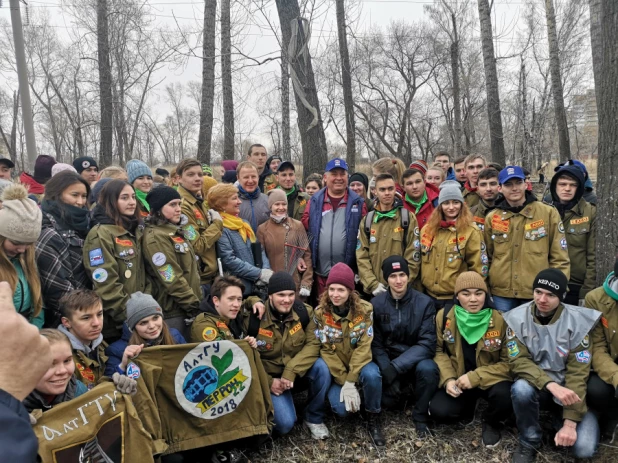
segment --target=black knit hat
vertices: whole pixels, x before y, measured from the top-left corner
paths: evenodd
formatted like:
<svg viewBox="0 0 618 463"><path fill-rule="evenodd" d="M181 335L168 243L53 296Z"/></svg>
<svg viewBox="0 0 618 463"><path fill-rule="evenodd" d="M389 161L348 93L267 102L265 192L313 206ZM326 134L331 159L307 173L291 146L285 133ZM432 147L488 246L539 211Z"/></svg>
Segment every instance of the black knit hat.
<svg viewBox="0 0 618 463"><path fill-rule="evenodd" d="M394 255L389 257L383 261L382 268L383 276L384 280L388 280L389 276L393 273L399 272L403 272L409 276L409 267L407 262L402 256Z"/></svg>
<svg viewBox="0 0 618 463"><path fill-rule="evenodd" d="M155 171L156 174L161 176L164 177L169 177L170 175L169 171L163 168L157 168Z"/></svg>
<svg viewBox="0 0 618 463"><path fill-rule="evenodd" d="M554 294L562 301L563 301L566 295L568 283L568 279L562 271L553 268L549 268L540 272L536 277L533 286L533 290L538 288L546 290Z"/></svg>
<svg viewBox="0 0 618 463"><path fill-rule="evenodd" d="M363 184L365 188L365 192L368 192L369 179L368 179L367 175L361 172L354 172L349 178L349 184L350 184L355 181L359 181Z"/></svg>
<svg viewBox="0 0 618 463"><path fill-rule="evenodd" d="M91 157L86 156L78 158L73 161L73 166L77 171L80 175L85 169L92 167L96 167L98 171L98 166L96 160Z"/></svg>
<svg viewBox="0 0 618 463"><path fill-rule="evenodd" d="M296 285L292 276L286 272L280 271L273 274L270 279L268 285L268 296L279 292L286 291L296 291Z"/></svg>
<svg viewBox="0 0 618 463"><path fill-rule="evenodd" d="M174 188L164 185L158 187L151 190L146 197L146 201L149 205L151 209L150 212L153 213L160 210L167 204L171 201L178 199L181 199L180 195Z"/></svg>

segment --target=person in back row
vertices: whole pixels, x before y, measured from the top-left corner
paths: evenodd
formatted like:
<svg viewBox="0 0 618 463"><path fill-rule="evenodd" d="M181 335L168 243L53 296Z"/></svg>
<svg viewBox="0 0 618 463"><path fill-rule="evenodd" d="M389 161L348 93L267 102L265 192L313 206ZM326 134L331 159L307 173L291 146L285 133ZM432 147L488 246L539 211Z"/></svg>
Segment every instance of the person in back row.
<svg viewBox="0 0 618 463"><path fill-rule="evenodd" d="M94 158L87 156L78 158L73 161L73 166L79 175L91 186L97 181L98 175L98 166L96 161Z"/></svg>
<svg viewBox="0 0 618 463"><path fill-rule="evenodd" d="M465 184L468 180L465 166L466 156L462 156L455 159L454 164L455 175L455 179L460 185L463 190Z"/></svg>
<svg viewBox="0 0 618 463"><path fill-rule="evenodd" d="M465 202L470 208L478 204L480 200L477 190L478 177L480 172L485 168L487 162L484 156L480 154L474 154L474 153L467 156L464 164L466 171L467 180L463 188L463 194Z"/></svg>
<svg viewBox="0 0 618 463"><path fill-rule="evenodd" d="M38 204L41 202L45 189L45 184L50 180L52 176L51 172L53 167L57 162L52 156L46 155L39 155L35 162L33 176L23 171L19 178L19 183L25 185L28 191L29 196L27 196Z"/></svg>
<svg viewBox="0 0 618 463"><path fill-rule="evenodd" d="M565 302L572 305L583 305L584 297L596 286L596 251L595 247L596 225L596 207L589 203L583 198L585 179L582 171L576 166L566 166L557 171L551 180L550 190L552 198L552 204L558 211L565 229L565 233L570 261L570 272L569 289Z"/></svg>
<svg viewBox="0 0 618 463"><path fill-rule="evenodd" d="M426 182L422 171L417 169L412 168L405 171L402 175L402 183L405 193L403 204L406 209L413 213L417 221L419 229L426 224L434 209L438 206L439 192L439 188L430 183Z"/></svg>
<svg viewBox="0 0 618 463"><path fill-rule="evenodd" d="M420 270L420 253L418 225L414 215L402 207L402 202L396 195L396 184L391 174L381 174L376 177L376 186L377 198L375 210L367 214L360 226L359 241L356 251L356 258L360 280L366 293L374 296L387 291L387 281L383 278L382 265L385 259L393 255L403 256L408 263L412 281L416 278Z"/></svg>
<svg viewBox="0 0 618 463"><path fill-rule="evenodd" d="M492 448L499 444L501 437L501 423L512 415L512 406L510 393L512 382L508 361L506 324L500 312L492 308L484 279L476 272L464 272L458 276L455 285L456 304L450 311L446 309L439 311L436 317L437 345L435 360L440 370L440 389L431 400L430 415L440 421L466 420L473 419L478 398L485 398L489 404L482 415L482 438L484 446Z"/></svg>
<svg viewBox="0 0 618 463"><path fill-rule="evenodd" d="M435 153L433 160L433 165L439 164L443 171L446 177L446 180L456 180L455 172L451 164L451 157L449 153L445 151L439 151Z"/></svg>
<svg viewBox="0 0 618 463"><path fill-rule="evenodd" d="M262 144L253 144L248 148L247 160L255 165L257 170L258 178L256 186L260 191L265 193L277 187L277 181L276 176L267 163L267 150ZM236 169L240 180L240 174L238 168Z"/></svg>
<svg viewBox="0 0 618 463"><path fill-rule="evenodd" d="M475 226L468 206L464 201L462 194L457 183L453 181L446 181L441 185L438 208L434 210L428 222L421 231L421 251L422 255L421 276L421 282L428 295L433 298L438 308L452 305L456 278L461 273L469 270L474 271L486 277L488 260L482 234Z"/></svg>
<svg viewBox="0 0 618 463"><path fill-rule="evenodd" d="M151 169L142 161L134 159L125 164L129 183L134 187L136 197L138 201L138 210L142 218L147 217L149 210L149 206L146 200L146 195L153 189L153 178Z"/></svg>
<svg viewBox="0 0 618 463"><path fill-rule="evenodd" d="M291 161L284 161L278 166L277 175L278 188L282 189L285 193L287 197L288 207L288 216L296 220L300 221L310 198L309 194L300 191L300 188L296 182L295 167Z"/></svg>
<svg viewBox="0 0 618 463"><path fill-rule="evenodd" d="M477 193L479 197L479 201L475 206L471 207L471 212L473 216L473 220L481 231L484 231L485 225L485 218L489 212L495 209L496 202L498 202L502 199L499 190L499 172L495 169L491 167L487 167L480 172L478 176Z"/></svg>
<svg viewBox="0 0 618 463"><path fill-rule="evenodd" d="M490 265L489 274L489 284L495 305L498 310L505 312L532 299L532 285L534 277L538 272L548 267L559 269L568 277L570 273L570 265L563 225L556 209L537 201L535 196L526 190L524 172L520 166L508 166L499 173L500 190L505 198L486 216L484 233Z"/></svg>
<svg viewBox="0 0 618 463"><path fill-rule="evenodd" d="M545 269L537 274L532 283L534 300L503 314L508 326L507 347L511 372L516 380L511 389L512 402L519 434L519 445L513 457L513 463L532 463L542 442L542 432L539 413L541 409L548 409L555 421L554 426L557 432L554 441L557 446L572 447L575 458L591 458L596 451L600 434L597 418L586 406L586 387L591 365L590 337L602 314L595 310L562 304L567 290L568 279L559 269Z"/></svg>
<svg viewBox="0 0 618 463"><path fill-rule="evenodd" d="M241 202L239 217L249 223L255 233L260 225L268 219L269 215L268 200L266 195L262 193L258 185L258 171L256 165L249 161L246 161L239 164L237 169L238 181L239 198Z"/></svg>
<svg viewBox="0 0 618 463"><path fill-rule="evenodd" d="M439 374L437 365L433 360L436 351L435 308L431 298L411 288L408 263L402 256L392 256L383 261L382 267L383 277L388 285L388 290L370 300L374 310L374 325L375 335L372 344L373 359L380 369L383 387L381 401L384 408L395 408L403 397L407 384L413 385L416 400L412 414L418 437L426 436L430 433L427 426L429 401L438 386Z"/></svg>

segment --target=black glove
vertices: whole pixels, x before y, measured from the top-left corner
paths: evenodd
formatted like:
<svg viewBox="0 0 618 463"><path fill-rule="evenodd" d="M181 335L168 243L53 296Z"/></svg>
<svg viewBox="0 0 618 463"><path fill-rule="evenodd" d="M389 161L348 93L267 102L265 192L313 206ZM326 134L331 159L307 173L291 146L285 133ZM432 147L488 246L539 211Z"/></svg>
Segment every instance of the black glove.
<svg viewBox="0 0 618 463"><path fill-rule="evenodd" d="M390 365L382 371L382 381L383 385L388 386L392 384L398 376L398 372L392 364L388 364Z"/></svg>

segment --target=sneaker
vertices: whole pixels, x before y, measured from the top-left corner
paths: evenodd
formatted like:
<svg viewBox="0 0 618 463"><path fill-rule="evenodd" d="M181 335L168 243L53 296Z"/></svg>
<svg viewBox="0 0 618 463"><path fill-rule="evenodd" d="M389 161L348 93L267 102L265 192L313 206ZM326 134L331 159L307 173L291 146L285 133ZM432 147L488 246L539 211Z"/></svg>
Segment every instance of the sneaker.
<svg viewBox="0 0 618 463"><path fill-rule="evenodd" d="M235 449L230 450L219 450L214 453L212 457L212 463L239 463L244 461L244 455L239 451Z"/></svg>
<svg viewBox="0 0 618 463"><path fill-rule="evenodd" d="M533 463L536 458L537 450L531 447L526 446L519 443L518 447L513 455L512 463Z"/></svg>
<svg viewBox="0 0 618 463"><path fill-rule="evenodd" d="M482 439L483 443L486 448L493 448L499 445L501 438L501 433L499 429L488 423L484 422L482 424Z"/></svg>
<svg viewBox="0 0 618 463"><path fill-rule="evenodd" d="M414 423L416 430L417 437L422 438L432 437L432 434L427 424L428 423L422 422L414 421Z"/></svg>
<svg viewBox="0 0 618 463"><path fill-rule="evenodd" d="M328 429L324 423L317 424L311 423L304 421L304 425L308 428L311 433L312 438L316 440L321 440L325 439L329 437L329 433Z"/></svg>

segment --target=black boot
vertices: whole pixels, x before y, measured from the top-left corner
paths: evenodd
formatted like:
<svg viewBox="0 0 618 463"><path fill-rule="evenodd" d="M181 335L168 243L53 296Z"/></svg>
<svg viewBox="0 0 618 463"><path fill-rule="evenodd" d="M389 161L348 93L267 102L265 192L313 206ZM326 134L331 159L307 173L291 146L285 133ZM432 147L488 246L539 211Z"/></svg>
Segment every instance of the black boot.
<svg viewBox="0 0 618 463"><path fill-rule="evenodd" d="M534 462L536 458L537 450L533 448L523 445L520 442L518 446L513 455L512 463L530 463Z"/></svg>
<svg viewBox="0 0 618 463"><path fill-rule="evenodd" d="M382 430L380 418L382 413L373 413L367 412L367 429L370 436L376 446L380 447L385 446L386 442Z"/></svg>

